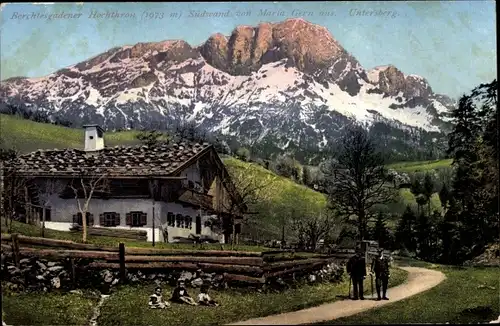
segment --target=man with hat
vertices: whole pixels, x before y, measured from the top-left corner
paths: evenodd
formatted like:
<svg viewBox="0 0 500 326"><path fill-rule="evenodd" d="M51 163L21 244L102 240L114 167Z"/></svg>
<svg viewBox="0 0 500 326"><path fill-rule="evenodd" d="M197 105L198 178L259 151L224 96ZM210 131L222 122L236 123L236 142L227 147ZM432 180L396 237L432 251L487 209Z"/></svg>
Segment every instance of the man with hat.
<svg viewBox="0 0 500 326"><path fill-rule="evenodd" d="M372 261L371 268L371 274L375 273L376 279L377 302L382 299L385 300L389 300L386 295L388 285L388 281L390 277L389 263L389 259L385 256L382 248L378 250L378 256ZM381 293L380 292L382 286L383 297L381 297Z"/></svg>
<svg viewBox="0 0 500 326"><path fill-rule="evenodd" d="M349 260L346 267L347 268L347 272L350 276L353 284L353 300L358 300L359 296L359 299L364 300L363 289L363 281L366 276L366 262L360 247L356 248L356 254L352 257Z"/></svg>

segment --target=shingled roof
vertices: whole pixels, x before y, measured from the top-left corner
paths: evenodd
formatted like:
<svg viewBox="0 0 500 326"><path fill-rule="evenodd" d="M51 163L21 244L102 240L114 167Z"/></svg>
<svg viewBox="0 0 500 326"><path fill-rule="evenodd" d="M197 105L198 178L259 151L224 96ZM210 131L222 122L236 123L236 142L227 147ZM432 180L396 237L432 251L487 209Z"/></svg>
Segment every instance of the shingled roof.
<svg viewBox="0 0 500 326"><path fill-rule="evenodd" d="M16 166L16 170L22 173L28 173L36 175L52 175L57 176L78 174L84 171L90 173L106 173L112 175L123 175L133 176L148 175L167 176L172 175L193 158L198 156L205 152L212 146L207 143L191 143L182 142L171 144L160 144L153 146L124 146L106 147L99 151L90 153L82 150L73 149L53 150L40 150L20 156L13 161L8 162L7 166Z"/></svg>

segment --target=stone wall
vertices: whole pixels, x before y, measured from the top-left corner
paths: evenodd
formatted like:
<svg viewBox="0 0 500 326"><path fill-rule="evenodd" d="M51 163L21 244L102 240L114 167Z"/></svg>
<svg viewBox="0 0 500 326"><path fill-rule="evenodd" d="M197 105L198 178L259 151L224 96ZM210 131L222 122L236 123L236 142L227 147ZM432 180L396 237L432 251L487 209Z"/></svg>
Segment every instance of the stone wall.
<svg viewBox="0 0 500 326"><path fill-rule="evenodd" d="M4 288L16 292L35 292L68 291L79 289L89 289L96 290L104 294L110 293L119 283L119 270L95 269L87 267L91 260L85 259L76 259L72 262L69 258L57 261L51 261L34 257L21 259L19 268L14 265L9 255L2 254L2 280ZM344 266L338 263L329 263L313 271L299 272L280 277L267 279L265 283L252 285L239 282L227 282L222 273L207 273L201 270L195 272L159 269L128 270L126 276L128 283L147 283L168 284L174 287L179 279L185 280L187 286L198 287L205 283L213 288L224 289L231 287L243 287L260 291L273 290L281 290L301 283L336 282L342 281Z"/></svg>

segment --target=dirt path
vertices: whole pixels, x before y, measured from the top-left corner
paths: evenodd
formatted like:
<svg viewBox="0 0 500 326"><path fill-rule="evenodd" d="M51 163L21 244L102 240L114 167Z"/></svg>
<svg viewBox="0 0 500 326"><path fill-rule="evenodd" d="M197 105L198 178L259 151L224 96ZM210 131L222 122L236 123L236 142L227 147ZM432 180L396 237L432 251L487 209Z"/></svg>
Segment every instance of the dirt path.
<svg viewBox="0 0 500 326"><path fill-rule="evenodd" d="M315 323L332 320L352 315L401 300L427 290L439 284L446 278L444 274L438 271L414 267L400 267L409 272L407 281L401 285L388 289L387 296L391 299L388 301L375 301L369 296L365 296L366 300L362 301L343 300L315 307L287 313L252 319L231 324L232 325L295 325Z"/></svg>

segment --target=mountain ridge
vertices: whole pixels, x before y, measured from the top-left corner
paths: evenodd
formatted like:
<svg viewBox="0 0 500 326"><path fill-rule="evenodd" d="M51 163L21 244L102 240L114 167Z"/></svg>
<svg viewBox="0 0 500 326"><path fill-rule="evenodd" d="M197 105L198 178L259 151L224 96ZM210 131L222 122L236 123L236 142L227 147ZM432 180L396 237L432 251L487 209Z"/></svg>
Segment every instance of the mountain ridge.
<svg viewBox="0 0 500 326"><path fill-rule="evenodd" d="M434 93L424 77L405 74L392 64L367 70L336 40L326 28L301 19L289 19L276 23L261 23L256 26L237 26L229 36L214 32L204 43L195 47L182 40L168 40L115 47L81 62L61 69L44 77L33 78L13 77L3 81L0 86L0 111L4 112L9 104L46 112L55 117L63 116L72 121L80 123L98 123L109 129L147 127L159 121L170 124L188 120L207 130L220 133L250 144L263 142L273 144L280 149L295 148L322 149L334 143L344 125L354 120L370 125L378 122L397 127L410 134L440 134L446 131L447 113L454 103L448 96Z"/></svg>

